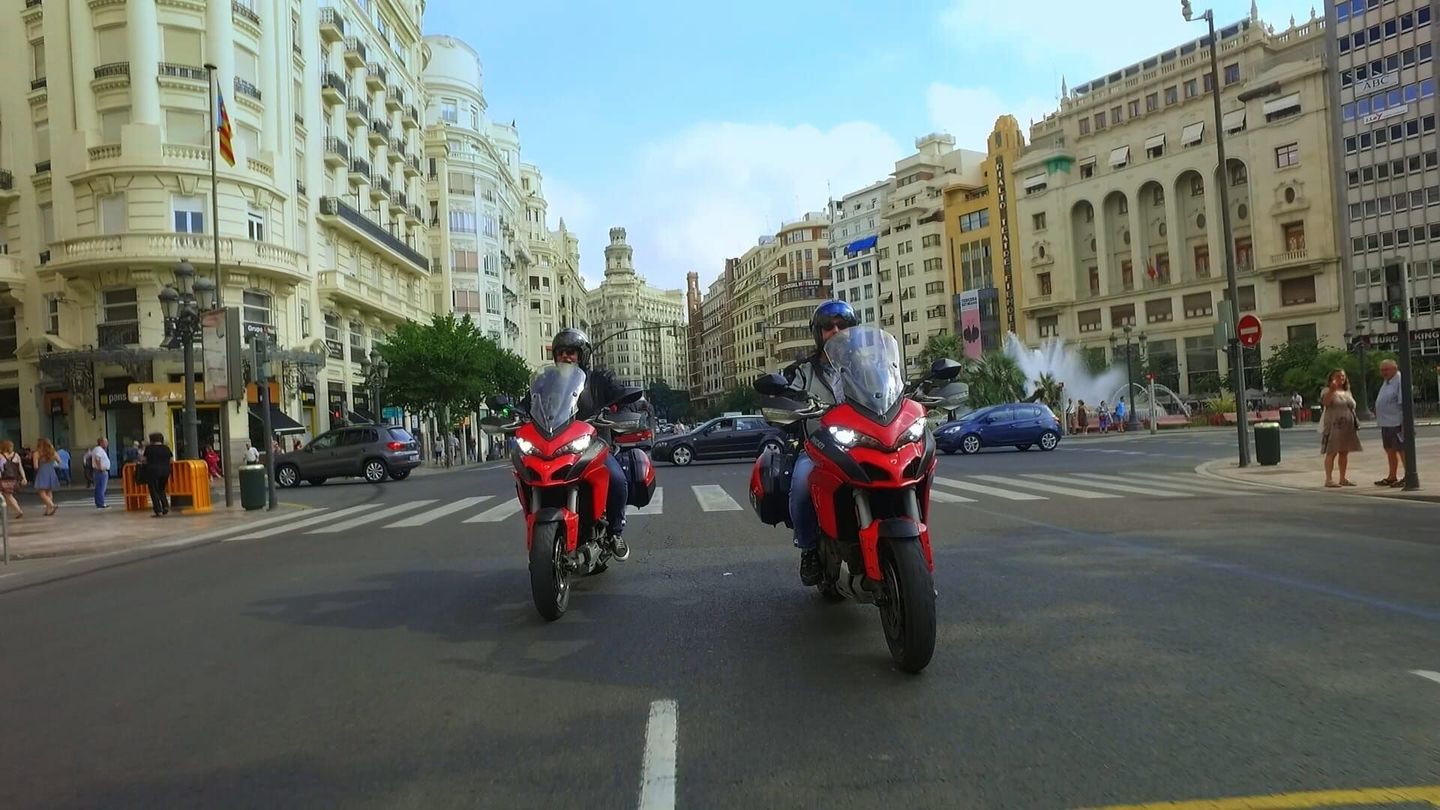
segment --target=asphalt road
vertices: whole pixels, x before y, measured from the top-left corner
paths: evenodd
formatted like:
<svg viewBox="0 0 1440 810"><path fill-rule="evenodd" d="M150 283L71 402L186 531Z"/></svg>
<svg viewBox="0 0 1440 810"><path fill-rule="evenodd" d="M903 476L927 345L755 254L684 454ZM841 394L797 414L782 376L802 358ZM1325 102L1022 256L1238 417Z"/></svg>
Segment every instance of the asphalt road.
<svg viewBox="0 0 1440 810"><path fill-rule="evenodd" d="M1440 783L1440 674L1440 629L1436 505L1242 489L1194 476L1195 465L1232 452L1229 433L1073 441L1052 453L1003 451L944 458L934 520L941 634L933 664L918 677L893 670L873 607L825 604L799 584L787 533L758 524L745 501L747 463L660 466L660 507L630 519L631 561L576 586L570 613L554 625L540 621L530 601L520 517L506 513L514 492L505 469L456 472L375 486L357 483L285 491L283 498L325 510L240 531L228 541L143 559L123 558L80 576L34 585L23 570L0 582L0 808L320 807L664 807L672 783L675 807L1075 807ZM733 503L707 495L708 512L692 486L718 485Z"/></svg>

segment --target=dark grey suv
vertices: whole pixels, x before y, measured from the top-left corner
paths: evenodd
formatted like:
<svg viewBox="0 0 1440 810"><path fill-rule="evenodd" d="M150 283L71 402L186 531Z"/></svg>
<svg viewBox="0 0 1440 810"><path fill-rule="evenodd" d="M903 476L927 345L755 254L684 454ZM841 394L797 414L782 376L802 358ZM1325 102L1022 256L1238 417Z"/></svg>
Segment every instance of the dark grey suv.
<svg viewBox="0 0 1440 810"><path fill-rule="evenodd" d="M401 427L378 425L360 425L335 429L316 438L300 450L279 455L276 459L276 483L282 487L294 487L304 480L316 487L332 477L362 477L371 483L380 483L388 477L396 481L405 479L420 462L419 445L409 433Z"/></svg>

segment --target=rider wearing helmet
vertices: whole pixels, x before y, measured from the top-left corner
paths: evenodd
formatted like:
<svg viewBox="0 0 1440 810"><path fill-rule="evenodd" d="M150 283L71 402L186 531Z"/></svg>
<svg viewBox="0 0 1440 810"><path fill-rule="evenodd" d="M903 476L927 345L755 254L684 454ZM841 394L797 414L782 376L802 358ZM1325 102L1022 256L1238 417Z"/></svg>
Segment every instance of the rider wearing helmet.
<svg viewBox="0 0 1440 810"><path fill-rule="evenodd" d="M833 299L820 304L812 315L810 326L816 350L808 357L788 367L782 372L794 388L826 405L838 404L841 400L839 375L824 352L824 343L840 331L857 325L859 320L853 308L843 300ZM818 584L823 576L817 548L818 518L808 487L808 480L815 463L804 450L798 456L793 467L789 497L790 518L795 532L794 543L801 551L800 574L802 583L808 586Z"/></svg>
<svg viewBox="0 0 1440 810"><path fill-rule="evenodd" d="M592 347L587 335L579 329L565 328L552 339L551 351L554 362L578 365L586 374L586 385L577 402L577 418L591 419L621 396L623 391L608 370L590 368ZM613 451L605 458L610 477L606 514L615 560L622 561L628 560L629 550L622 536L625 525L625 510L628 499L628 481ZM601 435L608 441L609 437Z"/></svg>

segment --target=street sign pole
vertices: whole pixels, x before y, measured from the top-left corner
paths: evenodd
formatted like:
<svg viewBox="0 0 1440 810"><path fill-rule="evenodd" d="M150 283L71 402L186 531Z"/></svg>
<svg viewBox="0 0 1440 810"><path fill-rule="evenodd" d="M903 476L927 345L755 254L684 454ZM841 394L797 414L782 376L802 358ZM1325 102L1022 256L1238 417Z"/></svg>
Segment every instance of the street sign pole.
<svg viewBox="0 0 1440 810"><path fill-rule="evenodd" d="M1405 473L1403 490L1410 491L1419 489L1418 470L1416 460L1416 447L1411 353L1411 337L1407 319L1398 322L1399 352L1398 363L1401 380L1402 400L1403 449Z"/></svg>

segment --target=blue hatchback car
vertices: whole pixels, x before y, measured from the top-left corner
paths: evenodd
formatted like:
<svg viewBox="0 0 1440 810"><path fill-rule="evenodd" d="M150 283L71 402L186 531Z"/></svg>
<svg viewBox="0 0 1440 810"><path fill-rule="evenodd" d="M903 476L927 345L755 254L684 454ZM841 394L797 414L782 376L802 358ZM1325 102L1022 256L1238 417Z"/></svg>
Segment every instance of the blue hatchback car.
<svg viewBox="0 0 1440 810"><path fill-rule="evenodd" d="M1012 446L1023 451L1037 445L1043 450L1050 451L1057 447L1061 437L1061 426L1054 414L1044 405L1028 403L1015 403L980 408L935 429L934 434L937 447L947 453L961 452L967 454L978 452L983 447Z"/></svg>

